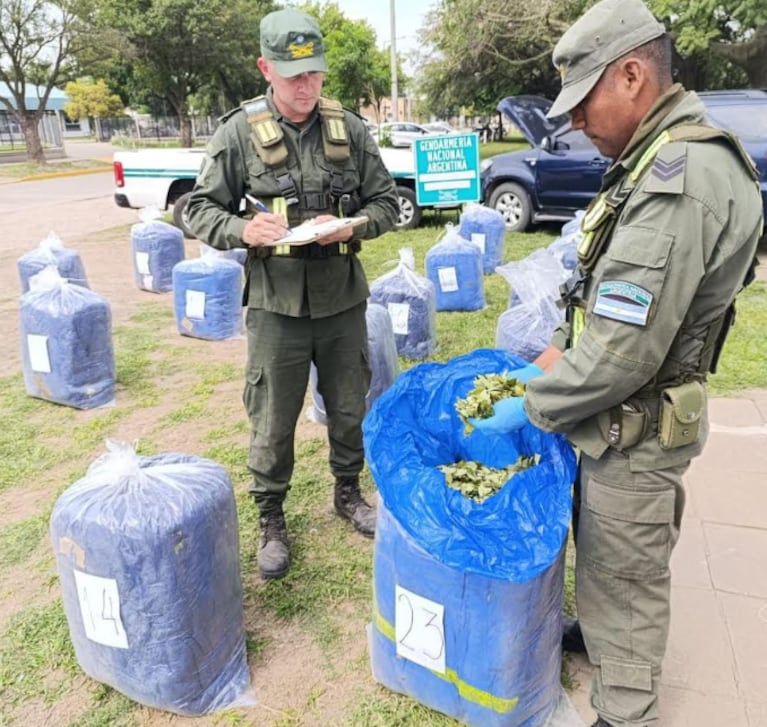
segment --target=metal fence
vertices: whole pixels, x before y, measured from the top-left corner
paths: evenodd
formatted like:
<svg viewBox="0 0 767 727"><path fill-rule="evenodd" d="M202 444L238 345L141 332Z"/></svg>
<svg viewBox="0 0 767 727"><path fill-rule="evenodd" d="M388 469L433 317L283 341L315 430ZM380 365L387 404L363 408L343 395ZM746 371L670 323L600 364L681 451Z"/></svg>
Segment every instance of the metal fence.
<svg viewBox="0 0 767 727"><path fill-rule="evenodd" d="M54 112L44 114L38 125L40 140L43 148L63 148L62 131L58 117ZM20 126L11 115L3 112L0 116L0 148L7 149L25 148L25 140Z"/></svg>
<svg viewBox="0 0 767 727"><path fill-rule="evenodd" d="M178 139L180 135L177 116L162 116L156 117L140 116L135 118L129 117L98 119L99 136L101 141L109 141L115 136L137 140L154 140L158 141ZM191 116L192 140L205 140L211 136L217 125L217 119L211 116Z"/></svg>

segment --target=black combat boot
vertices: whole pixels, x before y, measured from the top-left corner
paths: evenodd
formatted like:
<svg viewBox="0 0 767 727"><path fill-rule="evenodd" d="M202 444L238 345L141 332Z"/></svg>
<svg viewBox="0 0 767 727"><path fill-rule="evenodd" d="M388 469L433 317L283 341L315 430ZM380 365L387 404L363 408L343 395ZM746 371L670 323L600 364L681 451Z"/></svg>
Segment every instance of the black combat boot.
<svg viewBox="0 0 767 727"><path fill-rule="evenodd" d="M374 509L361 497L359 479L356 475L351 477L337 477L335 486L334 499L335 510L340 516L350 521L356 530L366 537L374 538L376 515Z"/></svg>
<svg viewBox="0 0 767 727"><path fill-rule="evenodd" d="M586 648L581 629L577 620L568 616L563 616L562 646L563 651L573 653L586 653Z"/></svg>
<svg viewBox="0 0 767 727"><path fill-rule="evenodd" d="M290 564L287 533L284 515L280 508L266 513L260 516L260 545L258 553L258 565L261 576L266 579L274 579L283 577L287 573Z"/></svg>

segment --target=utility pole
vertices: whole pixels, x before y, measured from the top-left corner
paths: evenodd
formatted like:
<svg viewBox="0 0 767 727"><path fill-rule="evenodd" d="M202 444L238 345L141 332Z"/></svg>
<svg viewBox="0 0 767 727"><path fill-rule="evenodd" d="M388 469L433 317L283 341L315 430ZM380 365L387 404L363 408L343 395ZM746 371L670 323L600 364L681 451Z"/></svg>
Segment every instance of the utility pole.
<svg viewBox="0 0 767 727"><path fill-rule="evenodd" d="M399 116L397 65L396 40L395 5L395 0L390 0L390 53L391 75L391 91L392 113L392 121L399 121Z"/></svg>

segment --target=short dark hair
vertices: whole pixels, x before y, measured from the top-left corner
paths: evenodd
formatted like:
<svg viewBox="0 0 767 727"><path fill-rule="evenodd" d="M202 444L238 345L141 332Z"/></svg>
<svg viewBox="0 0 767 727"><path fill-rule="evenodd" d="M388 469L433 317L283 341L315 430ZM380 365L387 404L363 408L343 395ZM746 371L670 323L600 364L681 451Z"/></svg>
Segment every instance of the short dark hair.
<svg viewBox="0 0 767 727"><path fill-rule="evenodd" d="M638 57L647 62L654 68L656 79L660 86L665 88L673 83L672 74L672 43L670 37L666 32L660 36L639 46L623 56L619 61L632 56Z"/></svg>

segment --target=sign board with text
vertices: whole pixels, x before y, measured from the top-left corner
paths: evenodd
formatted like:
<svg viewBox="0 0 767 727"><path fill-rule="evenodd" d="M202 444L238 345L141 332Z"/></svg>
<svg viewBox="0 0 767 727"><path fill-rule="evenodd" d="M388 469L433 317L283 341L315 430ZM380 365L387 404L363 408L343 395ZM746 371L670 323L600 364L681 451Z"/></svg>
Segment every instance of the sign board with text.
<svg viewBox="0 0 767 727"><path fill-rule="evenodd" d="M480 201L479 136L475 133L434 136L428 136L414 140L413 145L416 179L416 201L419 206L457 205L463 203Z"/></svg>

